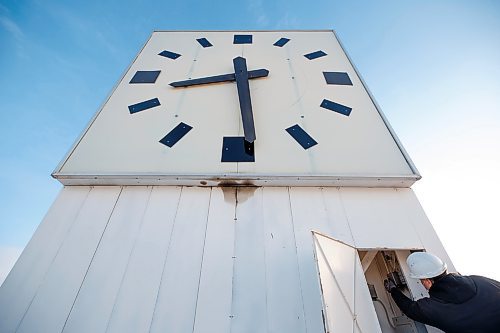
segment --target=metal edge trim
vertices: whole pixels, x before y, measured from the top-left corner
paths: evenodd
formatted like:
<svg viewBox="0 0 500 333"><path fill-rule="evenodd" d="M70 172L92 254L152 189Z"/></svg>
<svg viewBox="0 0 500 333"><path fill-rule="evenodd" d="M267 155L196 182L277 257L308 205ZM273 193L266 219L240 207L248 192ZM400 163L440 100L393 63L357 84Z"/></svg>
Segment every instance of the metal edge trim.
<svg viewBox="0 0 500 333"><path fill-rule="evenodd" d="M318 29L306 30L294 29L290 29L288 30L153 30L153 33L160 32L185 32L189 33L196 32L210 32L208 33L217 32L331 32L335 30L329 29Z"/></svg>
<svg viewBox="0 0 500 333"><path fill-rule="evenodd" d="M159 185L176 186L180 185L189 186L276 186L296 186L343 187L392 188L410 188L419 178L414 175L400 175L363 177L352 175L325 175L321 176L301 175L258 175L254 174L246 175L230 174L216 175L156 175L152 174L132 175L93 175L57 174L54 178L64 185L91 185Z"/></svg>
<svg viewBox="0 0 500 333"><path fill-rule="evenodd" d="M362 176L358 175L340 174L339 175L329 174L309 175L311 174L291 174L287 175L279 174L249 174L235 173L213 174L171 174L149 173L75 173L54 173L54 178L72 178L76 179L93 178L159 178L157 177L164 178L195 179L200 178L235 179L281 179L292 178L315 179L329 178L330 179L415 179L419 177L416 175L366 175Z"/></svg>

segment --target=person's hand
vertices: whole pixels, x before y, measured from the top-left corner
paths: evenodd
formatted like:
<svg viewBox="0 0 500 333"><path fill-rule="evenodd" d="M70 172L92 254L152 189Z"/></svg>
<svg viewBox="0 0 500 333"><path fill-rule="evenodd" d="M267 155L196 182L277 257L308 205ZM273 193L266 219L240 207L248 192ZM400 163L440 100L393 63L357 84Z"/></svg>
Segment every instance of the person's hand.
<svg viewBox="0 0 500 333"><path fill-rule="evenodd" d="M396 288L396 285L392 279L386 279L384 282L384 286L386 290L390 293L393 288Z"/></svg>

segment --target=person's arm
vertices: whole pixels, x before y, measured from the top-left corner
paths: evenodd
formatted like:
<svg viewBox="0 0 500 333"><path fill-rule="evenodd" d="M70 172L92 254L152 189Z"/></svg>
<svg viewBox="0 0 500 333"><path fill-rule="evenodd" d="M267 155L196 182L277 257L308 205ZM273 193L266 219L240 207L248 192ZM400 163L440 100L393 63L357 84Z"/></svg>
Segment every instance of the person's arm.
<svg viewBox="0 0 500 333"><path fill-rule="evenodd" d="M410 318L425 324L430 324L431 320L425 313L425 311L422 306L426 299L423 299L418 301L414 301L409 298L405 295L397 288L391 288L390 293L395 302L404 314Z"/></svg>

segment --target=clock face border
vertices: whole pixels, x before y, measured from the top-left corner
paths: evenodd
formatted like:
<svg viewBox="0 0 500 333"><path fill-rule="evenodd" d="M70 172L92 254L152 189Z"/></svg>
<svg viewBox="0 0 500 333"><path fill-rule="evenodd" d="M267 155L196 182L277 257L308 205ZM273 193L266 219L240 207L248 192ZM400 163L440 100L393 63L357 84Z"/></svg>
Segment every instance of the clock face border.
<svg viewBox="0 0 500 333"><path fill-rule="evenodd" d="M145 68L138 66L134 67L136 60L131 65L104 105L94 117L89 125L54 172L52 176L66 185L83 184L130 184L197 185L202 186L217 185L225 181L237 185L253 184L257 186L275 185L308 186L313 183L322 186L396 186L408 187L421 177L364 83L342 45L333 30L309 31L290 30L269 32L259 31L241 31L165 32L169 33L191 33L201 38L190 38L193 45L197 44L200 51L216 47L220 44L212 42L211 38L202 36L216 33L250 35L268 33L274 33L281 36L265 47L274 48L283 48L293 44L294 38L289 34L300 33L311 33L318 32L331 34L340 47L352 68L353 78L349 76L342 78L347 86L347 80L352 85L354 81L361 85L373 104L375 109L411 172L382 174L378 173L369 174L343 173L320 173L296 172L292 174L282 174L275 172L205 172L188 172L184 173L174 172L125 172L121 170L117 172L77 172L65 170L65 166L75 150L81 142L106 105L120 85L129 85L140 86L154 83L128 82L126 78L132 81L139 72L160 72L155 79L157 83L166 70L161 70L152 66ZM123 105L131 115L147 112L148 108L162 108L164 104L169 104L169 100L150 94L151 99L136 100L137 104ZM337 112L343 117L349 117L350 113L357 110L336 102L335 98L324 98L317 106ZM294 144L304 149L308 149L290 133L289 129L293 127L300 129L315 143L311 146L321 145L324 140L314 140L314 131L302 128L299 123L289 123L288 127L280 129L288 134L288 140L297 140ZM163 135L156 140L157 145L174 130L176 126L185 125L191 128L183 135L190 136L200 124L195 125L180 119L175 123L165 127ZM167 47L159 52L158 57L175 62L184 56L181 51ZM310 49L311 52L300 54L307 61L314 61L328 56L328 52L321 51L321 44L315 49ZM338 75L342 76L342 70L338 68L332 69L324 68L321 74L324 75L324 86L332 76ZM139 109L144 106L138 105L146 102L150 103L145 110L134 111L129 108L133 106ZM257 146L255 152L257 161L259 158L259 150ZM147 42L136 59L140 57L148 44ZM254 37L251 45L255 45L259 39ZM223 137L230 137L235 135L221 135L221 148ZM249 42L239 44L243 47L248 47ZM157 34L162 32L155 32L151 35L150 40ZM331 110L340 106L341 111ZM213 74L222 74L215 69ZM182 140L180 136L174 144ZM168 54L167 58L159 53ZM254 114L260 111L254 109ZM281 46L274 44L285 43ZM172 78L166 81L175 81ZM253 89L251 93L253 99Z"/></svg>

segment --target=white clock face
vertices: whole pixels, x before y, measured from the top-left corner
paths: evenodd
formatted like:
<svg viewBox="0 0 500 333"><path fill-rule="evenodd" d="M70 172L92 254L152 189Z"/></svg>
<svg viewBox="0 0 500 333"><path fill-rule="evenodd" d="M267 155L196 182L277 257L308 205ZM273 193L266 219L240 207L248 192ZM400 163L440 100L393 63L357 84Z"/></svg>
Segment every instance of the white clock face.
<svg viewBox="0 0 500 333"><path fill-rule="evenodd" d="M325 175L331 177L355 177L414 176L414 172L375 106L332 31L277 31L273 32L155 32L140 53L86 132L56 174L117 175L200 175L212 176L237 175ZM245 62L248 78L236 80L234 59ZM245 120L250 104L253 120ZM196 84L195 78L205 80L204 84ZM173 87L177 83L184 86Z"/></svg>

